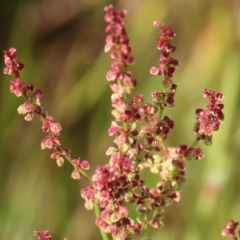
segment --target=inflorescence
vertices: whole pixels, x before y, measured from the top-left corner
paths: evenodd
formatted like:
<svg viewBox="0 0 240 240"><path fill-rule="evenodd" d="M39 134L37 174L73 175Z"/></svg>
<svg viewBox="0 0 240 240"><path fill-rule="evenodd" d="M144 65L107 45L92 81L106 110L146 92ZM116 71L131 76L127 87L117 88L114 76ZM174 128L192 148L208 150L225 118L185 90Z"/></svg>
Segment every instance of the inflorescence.
<svg viewBox="0 0 240 240"><path fill-rule="evenodd" d="M137 87L137 81L132 75L128 68L134 62L124 20L125 12L121 10L115 10L111 4L104 8L107 25L105 30L107 34L105 48L105 52L110 52L110 69L105 76L112 92L111 99L113 120L108 130L108 135L114 137L114 146L109 147L105 154L109 157L109 163L97 167L91 179L85 171L89 169L89 164L87 160L75 159L71 158L69 149L63 147L59 137L62 129L60 124L51 116L43 112L40 100L43 95L42 90L35 90L34 84L25 84L20 78L20 72L24 66L16 57L16 49L11 48L4 53L5 66L3 73L14 76L9 85L10 91L18 97L23 96L28 100L18 107L18 113L23 114L26 121L31 121L37 113L42 123L42 131L48 134L41 142L41 149L52 149L51 158L55 159L58 166L62 166L65 158L73 165L74 169L71 176L75 179L80 179L83 175L91 184L85 188L81 189L81 195L86 201L85 205L86 209L98 208L100 212L95 221L96 225L101 228L103 232L109 233L115 240L134 239L140 239L144 234L144 230L149 226L156 228L163 226L162 217L165 207L170 205L174 201L180 201L180 192L185 181L185 161L202 159L204 155L200 148L194 147L198 141L202 141L207 145L212 144L212 132L219 130L220 123L224 120L222 98L222 94L212 90L203 90L203 96L209 100L207 109L196 109L196 122L193 128L196 137L193 145L181 144L177 147L165 146L165 142L175 125L170 116L164 115L164 109L174 107L177 84L173 82L173 75L180 62L173 58L172 53L177 49L170 42L176 36L172 29L159 22L154 22L154 26L159 30L160 34L157 40L157 48L160 52L159 64L150 68L150 74L161 77L162 91L155 91L151 93L152 103L146 103L142 94L132 96L132 91ZM151 173L159 175L159 181L154 188L147 186L141 175L142 169L148 169ZM35 231L35 235L42 240L52 239L47 230L41 231ZM223 235L233 234L238 223L230 222L224 231ZM138 214L137 220L130 217L128 206L135 203Z"/></svg>

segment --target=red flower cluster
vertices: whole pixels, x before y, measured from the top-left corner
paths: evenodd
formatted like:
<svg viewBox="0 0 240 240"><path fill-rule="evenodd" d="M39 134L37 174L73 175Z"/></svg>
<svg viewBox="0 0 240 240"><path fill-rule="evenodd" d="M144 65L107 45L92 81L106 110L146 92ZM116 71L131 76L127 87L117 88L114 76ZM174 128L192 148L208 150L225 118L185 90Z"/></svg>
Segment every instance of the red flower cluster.
<svg viewBox="0 0 240 240"><path fill-rule="evenodd" d="M125 114L127 106L124 101L129 93L130 95L136 84L136 80L132 78L131 73L122 71L126 68L135 61L134 60L131 54L131 49L125 28L125 24L123 19L125 15L125 12L120 10L116 12L112 5L104 7L105 15L105 19L108 24L105 30L109 34L106 38L105 51L106 52L110 51L110 56L112 60L110 66L111 66L111 70L107 72L106 78L110 82L115 82L110 84L113 93L111 98L112 106L116 109L111 112L118 121L123 121L129 117Z"/></svg>
<svg viewBox="0 0 240 240"><path fill-rule="evenodd" d="M117 60L113 62L112 61L111 65L113 76L114 74L116 78L119 78L121 74L121 66L126 67L130 64L132 64L134 60L131 54L131 48L129 45L129 40L126 33L124 20L123 19L125 15L125 12L121 10L117 11L115 11L114 7L111 5L104 7L104 11L106 12L105 16L105 20L108 24L105 30L108 34L106 38L105 52L111 51L110 56L111 58Z"/></svg>
<svg viewBox="0 0 240 240"><path fill-rule="evenodd" d="M38 237L36 238L39 240L51 240L52 238L48 231L49 230L36 230L35 232L34 230L34 235ZM68 240L68 239L64 237L63 240Z"/></svg>
<svg viewBox="0 0 240 240"><path fill-rule="evenodd" d="M159 60L161 64L157 67L152 67L149 72L153 75L157 75L164 76L163 82L162 82L164 86L168 86L172 84L172 82L170 78L173 77L173 73L175 72L175 68L179 65L179 61L170 57L170 54L176 50L176 47L172 46L170 42L169 41L173 39L175 37L175 33L173 32L171 28L166 26L162 23L155 21L154 24L155 27L160 29L161 34L158 39L157 46L157 47L161 52L162 53Z"/></svg>
<svg viewBox="0 0 240 240"><path fill-rule="evenodd" d="M178 85L172 83L171 78L175 69L179 62L169 56L176 49L169 42L175 35L171 29L162 24L153 24L160 28L160 35L157 46L162 53L160 60L160 65L154 73L154 66L150 71L152 74L164 76L163 87L170 90L161 92L152 91L152 100L153 104L145 103L144 99L142 94L136 95L127 103L127 97L136 85L136 81L126 69L133 61L126 31L125 31L123 18L124 16L124 11L115 11L112 5L105 7L105 19L108 23L106 30L109 34L106 40L105 50L110 51L111 63L111 70L107 74L107 79L110 83L110 87L113 92L111 99L112 105L114 109L112 113L115 118L108 131L109 136L115 136L114 142L118 147L110 147L105 154L110 155L109 163L104 166L99 166L96 170L92 178L94 185L86 188L81 191L82 196L85 198L87 207L93 206L94 198L99 199L102 210L101 215L96 220L96 224L104 230L112 235L114 239L138 239L141 231L144 225L149 225L155 228L162 226L161 220L164 207L168 205L173 201L180 201L180 196L179 191L185 179L185 166L184 161L193 159L197 160L203 157L203 153L198 149L184 145L176 148L165 148L163 141L167 138L170 131L174 126L173 120L168 116L162 116L162 110L166 107L172 107L174 104L174 94ZM155 188L149 188L141 178L141 170L148 167L152 173L159 175L160 180ZM132 204L136 203L139 217L137 222L130 218L126 204Z"/></svg>
<svg viewBox="0 0 240 240"><path fill-rule="evenodd" d="M169 89L168 91L164 91L160 93L156 91L153 91L152 94L153 102L162 109L166 107L173 107L175 102L174 100L174 96L177 88L177 84L173 84L172 78L176 68L179 64L179 61L170 57L170 54L176 50L176 47L171 45L170 40L171 40L175 37L175 33L173 32L171 28L166 26L162 23L155 21L154 23L154 27L159 28L160 32L160 35L157 41L157 49L161 51L161 55L159 61L160 63L158 67L155 66L151 67L150 72L153 75L158 75L163 76L162 84L165 89Z"/></svg>
<svg viewBox="0 0 240 240"><path fill-rule="evenodd" d="M211 145L212 141L212 135L213 131L217 131L219 128L220 124L224 119L224 115L222 111L224 107L223 103L222 105L223 96L221 93L211 90L204 89L202 92L203 96L209 100L209 104L207 105L207 109L203 110L204 109L197 109L196 112L197 117L197 121L194 126L194 129L193 129L197 136L198 141L199 140L203 140L206 145Z"/></svg>
<svg viewBox="0 0 240 240"><path fill-rule="evenodd" d="M230 220L223 230L222 232L222 236L230 236L232 237L231 240L236 240L240 239L240 235L239 222L235 222L232 220Z"/></svg>
<svg viewBox="0 0 240 240"><path fill-rule="evenodd" d="M34 230L34 235L38 237L36 238L39 240L51 240L52 238L48 231L49 230L36 230L35 232Z"/></svg>
<svg viewBox="0 0 240 240"><path fill-rule="evenodd" d="M8 51L4 52L4 62L6 66L3 71L5 73L3 74L13 75L17 78L18 78L20 74L19 74L22 69L24 68L24 64L20 62L16 59L16 49L14 48L10 48Z"/></svg>
<svg viewBox="0 0 240 240"><path fill-rule="evenodd" d="M53 149L51 156L51 158L55 159L58 166L62 166L64 162L64 158L71 162L74 167L72 175L74 179L79 179L81 171L89 169L89 165L87 161L83 161L84 164L80 164L81 167L77 167L72 160L70 156L70 149L64 148L59 138L62 129L61 125L57 122L55 122L53 117L43 113L40 100L43 95L42 91L38 89L36 91L33 84L25 84L20 78L20 72L25 65L17 60L16 49L10 48L8 51L4 52L4 59L6 66L4 69L4 73L9 75L13 75L14 79L10 81L9 88L12 93L18 97L23 96L27 99L26 102L19 106L17 110L19 114L25 115L24 119L27 121L33 120L35 114L37 114L42 122L42 131L49 134L41 141L41 149Z"/></svg>

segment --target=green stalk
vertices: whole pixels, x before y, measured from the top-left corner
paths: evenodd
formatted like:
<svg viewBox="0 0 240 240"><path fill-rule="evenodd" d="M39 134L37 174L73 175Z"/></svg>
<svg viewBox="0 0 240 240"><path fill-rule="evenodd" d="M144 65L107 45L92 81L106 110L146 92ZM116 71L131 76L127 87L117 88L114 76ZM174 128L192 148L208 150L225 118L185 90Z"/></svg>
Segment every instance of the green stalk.
<svg viewBox="0 0 240 240"><path fill-rule="evenodd" d="M192 145L192 147L195 147L199 141L197 138Z"/></svg>

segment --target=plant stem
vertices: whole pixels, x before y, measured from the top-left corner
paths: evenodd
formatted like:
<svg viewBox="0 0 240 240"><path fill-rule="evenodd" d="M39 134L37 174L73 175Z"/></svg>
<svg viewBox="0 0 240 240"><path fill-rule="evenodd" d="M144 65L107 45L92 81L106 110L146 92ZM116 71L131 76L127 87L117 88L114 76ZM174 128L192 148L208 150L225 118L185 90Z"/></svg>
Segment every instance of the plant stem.
<svg viewBox="0 0 240 240"><path fill-rule="evenodd" d="M199 141L197 138L192 145L192 147L195 147Z"/></svg>

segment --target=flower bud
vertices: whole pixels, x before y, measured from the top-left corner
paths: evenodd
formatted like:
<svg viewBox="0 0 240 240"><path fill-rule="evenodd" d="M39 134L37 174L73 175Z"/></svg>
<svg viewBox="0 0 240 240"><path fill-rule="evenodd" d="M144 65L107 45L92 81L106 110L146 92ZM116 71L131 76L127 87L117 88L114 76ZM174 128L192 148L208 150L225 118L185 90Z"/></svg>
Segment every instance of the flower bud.
<svg viewBox="0 0 240 240"><path fill-rule="evenodd" d="M60 157L57 157L56 160L57 165L60 167L64 164L64 158Z"/></svg>
<svg viewBox="0 0 240 240"><path fill-rule="evenodd" d="M26 107L25 103L21 105L17 108L18 113L24 115L27 113Z"/></svg>

